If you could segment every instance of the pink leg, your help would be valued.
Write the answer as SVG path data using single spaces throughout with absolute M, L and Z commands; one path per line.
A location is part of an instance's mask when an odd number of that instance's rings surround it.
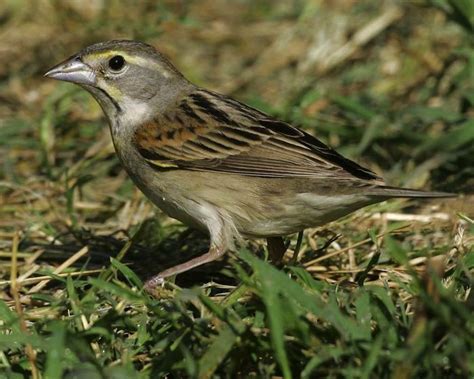
M 163 283 L 165 278 L 184 272 L 201 265 L 207 263 L 211 262 L 217 259 L 222 256 L 225 252 L 224 248 L 211 247 L 209 251 L 206 253 L 181 264 L 174 266 L 163 271 L 149 279 L 145 284 L 145 289 L 149 292 L 153 291 L 155 288 Z

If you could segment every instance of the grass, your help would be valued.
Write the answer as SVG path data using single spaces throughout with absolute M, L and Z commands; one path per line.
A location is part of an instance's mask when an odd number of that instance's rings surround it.
M 474 266 L 474 172 L 474 96 L 473 11 L 468 0 L 447 0 L 377 5 L 373 2 L 341 3 L 242 1 L 143 2 L 130 4 L 111 1 L 82 3 L 53 1 L 9 2 L 0 13 L 0 251 L 0 378 L 137 378 L 186 377 L 207 378 L 336 377 L 353 378 L 470 377 L 474 375 L 474 305 L 472 289 Z M 151 297 L 142 291 L 143 281 L 155 272 L 206 250 L 207 238 L 166 217 L 141 195 L 122 171 L 114 153 L 101 111 L 87 93 L 70 85 L 45 80 L 40 76 L 46 69 L 91 42 L 118 37 L 142 39 L 159 46 L 189 78 L 203 86 L 224 92 L 305 128 L 346 155 L 383 174 L 389 184 L 458 192 L 459 199 L 429 202 L 393 201 L 370 207 L 321 228 L 306 230 L 296 262 L 292 257 L 298 241 L 291 235 L 283 267 L 276 268 L 267 262 L 263 241 L 250 241 L 222 260 L 180 275 Z

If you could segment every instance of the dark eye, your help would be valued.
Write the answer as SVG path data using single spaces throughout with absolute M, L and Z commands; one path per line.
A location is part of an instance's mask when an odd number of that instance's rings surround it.
M 125 59 L 120 55 L 116 55 L 109 60 L 108 64 L 109 68 L 113 70 L 114 71 L 118 71 L 122 69 L 124 67 L 125 63 Z

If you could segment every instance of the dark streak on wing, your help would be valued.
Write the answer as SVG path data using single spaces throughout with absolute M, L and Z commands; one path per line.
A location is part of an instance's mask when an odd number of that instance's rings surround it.
M 139 148 L 138 150 L 141 155 L 146 159 L 153 160 L 166 160 L 168 159 L 164 156 L 158 153 L 148 149 L 143 149 Z
M 269 119 L 260 119 L 258 121 L 260 125 L 269 129 L 275 132 L 275 133 L 283 135 L 288 137 L 297 138 L 304 136 L 303 132 L 297 129 L 286 123 L 277 120 Z
M 228 125 L 235 125 L 234 121 L 230 119 L 226 113 L 219 109 L 207 99 L 203 96 L 198 93 L 196 93 L 189 96 L 194 100 L 194 104 L 198 106 L 202 110 L 212 116 L 217 122 L 222 123 Z
M 187 116 L 191 117 L 195 120 L 202 124 L 205 123 L 205 120 L 204 120 L 195 112 L 193 110 L 184 99 L 180 104 L 180 108 L 184 111 Z
M 216 150 L 208 146 L 202 142 L 194 141 L 188 141 L 187 143 L 200 149 L 202 149 L 209 153 L 215 153 L 216 151 Z

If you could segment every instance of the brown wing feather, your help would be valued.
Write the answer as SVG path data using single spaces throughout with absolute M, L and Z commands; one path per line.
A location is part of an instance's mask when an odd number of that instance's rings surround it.
M 269 177 L 302 177 L 352 179 L 356 178 L 370 181 L 378 185 L 384 181 L 371 171 L 342 156 L 309 134 L 286 123 L 276 120 L 261 112 L 229 98 L 203 90 L 197 90 L 186 98 L 172 112 L 154 119 L 136 130 L 134 142 L 138 150 L 149 163 L 158 169 L 181 168 L 190 170 L 228 172 L 246 176 Z

